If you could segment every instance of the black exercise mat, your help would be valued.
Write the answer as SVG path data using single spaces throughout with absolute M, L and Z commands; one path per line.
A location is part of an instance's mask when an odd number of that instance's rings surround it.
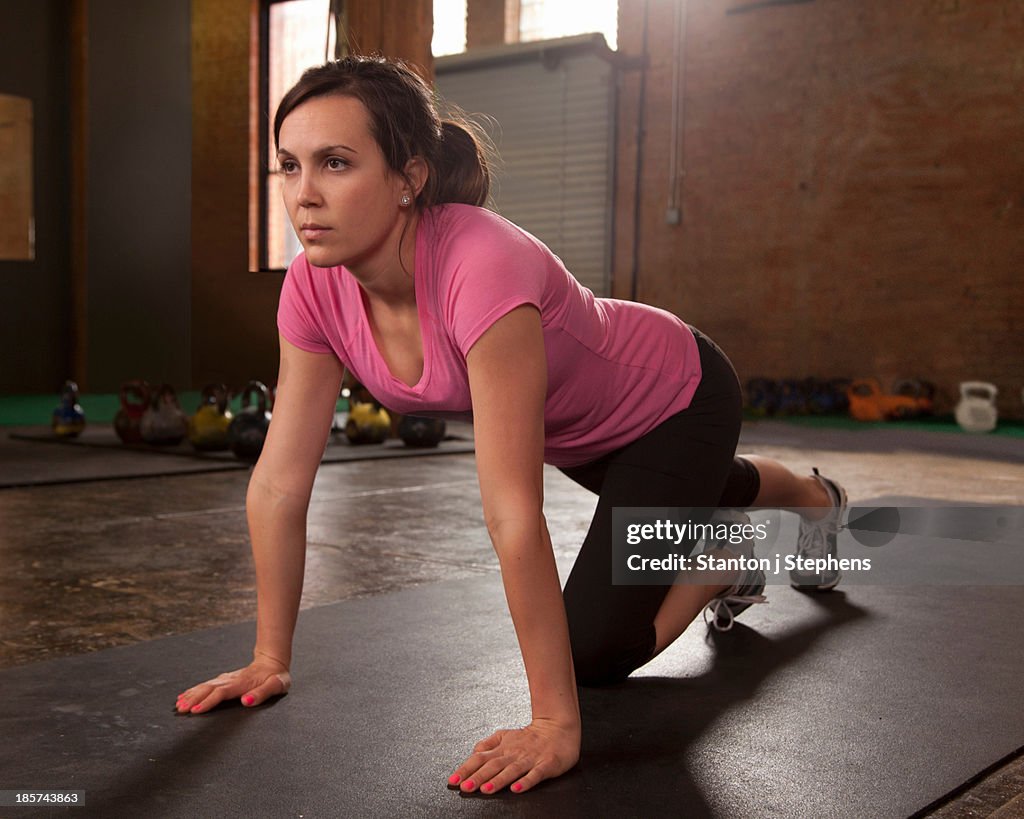
M 174 696 L 190 684 L 246 662 L 255 630 L 248 623 L 1 671 L 0 789 L 84 789 L 87 808 L 66 810 L 74 815 L 170 817 L 332 816 L 546 816 L 901 817 L 923 808 L 1024 744 L 1022 629 L 1024 593 L 1021 588 L 863 587 L 814 596 L 779 587 L 769 588 L 770 604 L 747 611 L 730 633 L 710 635 L 697 623 L 664 654 L 620 686 L 583 690 L 584 742 L 582 762 L 574 771 L 527 794 L 465 797 L 444 787 L 446 778 L 475 742 L 497 727 L 517 724 L 528 717 L 527 690 L 498 577 L 446 582 L 312 609 L 300 614 L 292 694 L 251 712 L 233 704 L 197 718 L 172 714 Z M 54 815 L 18 807 L 3 816 Z
M 15 455 L 9 447 L 3 454 L 0 472 L 0 488 L 46 485 L 137 477 L 153 477 L 190 473 L 248 469 L 250 465 L 239 460 L 230 452 L 199 452 L 186 442 L 174 446 L 124 445 L 110 426 L 89 427 L 77 438 L 57 439 L 48 428 L 26 428 L 9 433 L 9 438 L 18 443 L 49 444 L 46 448 L 34 447 L 30 453 L 23 451 Z M 409 447 L 396 438 L 377 445 L 351 445 L 343 434 L 332 434 L 321 463 L 333 463 L 384 458 L 401 458 L 473 453 L 472 429 L 467 425 L 469 432 L 450 435 L 434 448 Z

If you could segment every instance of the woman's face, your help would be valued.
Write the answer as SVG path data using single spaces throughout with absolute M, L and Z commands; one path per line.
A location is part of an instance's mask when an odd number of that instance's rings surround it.
M 334 95 L 310 99 L 293 110 L 283 121 L 279 134 L 278 164 L 284 178 L 283 193 L 287 213 L 311 264 L 320 267 L 344 265 L 354 272 L 373 277 L 397 262 L 398 243 L 410 209 L 400 204 L 403 194 L 415 197 L 405 181 L 389 168 L 381 150 L 370 131 L 370 117 L 363 104 L 354 98 Z

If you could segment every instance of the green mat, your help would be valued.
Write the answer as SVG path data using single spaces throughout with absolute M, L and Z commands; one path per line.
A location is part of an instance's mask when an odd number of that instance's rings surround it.
M 778 421 L 811 428 L 829 428 L 855 430 L 873 429 L 912 430 L 951 433 L 962 435 L 975 435 L 961 429 L 952 415 L 925 416 L 920 418 L 895 421 L 863 422 L 855 420 L 845 415 L 791 416 L 758 416 L 747 411 L 743 417 L 748 421 L 769 420 Z M 997 429 L 987 435 L 1024 438 L 1024 422 L 1012 419 L 1000 419 Z
M 767 418 L 797 425 L 822 428 L 861 429 L 885 428 L 894 429 L 908 429 L 965 434 L 956 423 L 952 415 L 930 416 L 912 420 L 873 422 L 862 422 L 854 420 L 845 415 L 791 416 L 758 416 L 748 412 L 744 415 L 747 420 L 763 420 Z M 0 426 L 26 426 L 49 425 L 52 413 L 58 403 L 58 396 L 43 395 L 17 396 L 0 396 Z M 120 406 L 119 396 L 115 394 L 85 394 L 79 398 L 88 422 L 96 424 L 110 424 Z M 1012 419 L 1001 419 L 997 428 L 991 435 L 1024 438 L 1024 421 Z M 200 391 L 186 391 L 179 394 L 179 402 L 186 413 L 192 414 L 200 403 Z M 239 412 L 241 405 L 241 396 L 236 396 L 229 402 L 233 412 Z M 340 412 L 348 410 L 347 401 L 339 398 L 336 411 Z
M 53 411 L 58 405 L 60 397 L 45 395 L 13 396 L 0 396 L 0 426 L 28 426 L 49 425 Z M 85 412 L 87 423 L 98 424 L 107 424 L 112 422 L 120 406 L 120 400 L 118 394 L 86 394 L 81 396 L 79 402 Z M 200 404 L 201 392 L 197 390 L 178 393 L 179 403 L 187 414 L 193 414 Z M 241 408 L 241 395 L 235 395 L 229 403 L 232 412 L 237 413 Z M 336 406 L 338 412 L 347 411 L 349 405 L 345 399 L 339 399 Z

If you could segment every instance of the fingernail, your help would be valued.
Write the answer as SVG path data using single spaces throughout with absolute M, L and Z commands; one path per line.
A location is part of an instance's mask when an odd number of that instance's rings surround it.
M 242 698 L 242 700 L 245 705 L 252 705 L 255 699 L 252 695 L 247 695 Z
M 519 783 L 514 783 L 511 787 L 512 790 L 516 792 L 520 792 L 521 791 L 523 786 Z
M 482 791 L 489 793 L 493 791 L 494 787 L 492 783 L 485 783 L 481 788 Z
M 201 706 L 197 704 L 190 709 L 192 712 L 196 712 L 199 711 L 200 707 Z
M 475 784 L 472 779 L 465 781 L 464 786 L 467 790 L 471 790 L 475 788 Z
M 449 777 L 448 782 L 451 785 L 458 785 L 461 780 L 460 775 L 454 774 Z

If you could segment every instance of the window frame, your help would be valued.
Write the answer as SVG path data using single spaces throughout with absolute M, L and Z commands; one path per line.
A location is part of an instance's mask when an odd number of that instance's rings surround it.
M 273 115 L 269 110 L 269 82 L 270 60 L 269 48 L 270 6 L 290 0 L 260 0 L 259 13 L 258 47 L 257 130 L 256 148 L 257 156 L 255 165 L 258 176 L 257 185 L 256 266 L 258 272 L 285 273 L 285 268 L 270 268 L 268 251 L 269 235 L 267 198 L 269 189 L 268 178 L 271 171 L 267 168 L 270 144 L 269 131 Z

